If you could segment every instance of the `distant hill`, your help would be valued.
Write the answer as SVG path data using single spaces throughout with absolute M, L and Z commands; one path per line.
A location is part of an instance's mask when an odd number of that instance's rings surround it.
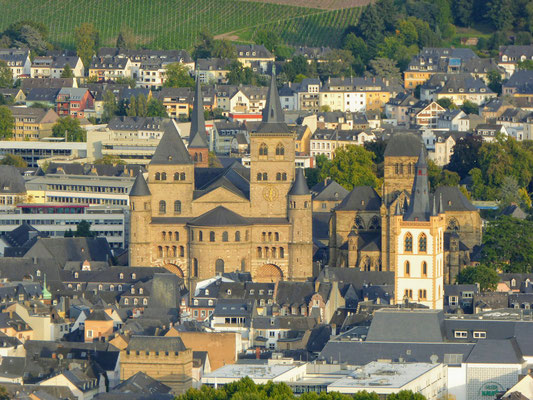
M 117 36 L 122 27 L 130 26 L 136 35 L 139 46 L 164 49 L 177 48 L 191 48 L 195 43 L 198 33 L 204 28 L 214 35 L 226 35 L 231 38 L 245 41 L 253 38 L 254 32 L 263 28 L 275 29 L 286 43 L 316 46 L 328 45 L 333 46 L 339 44 L 344 29 L 358 20 L 360 8 L 351 6 L 370 2 L 367 0 L 274 0 L 268 1 L 218 0 L 26 0 L 0 0 L 0 29 L 2 30 L 14 22 L 28 20 L 44 23 L 50 31 L 49 40 L 56 45 L 67 47 L 74 47 L 74 29 L 84 22 L 92 22 L 101 34 L 101 45 L 114 45 Z

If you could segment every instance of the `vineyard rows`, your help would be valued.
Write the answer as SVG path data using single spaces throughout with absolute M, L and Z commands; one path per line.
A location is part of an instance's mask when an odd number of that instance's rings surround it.
M 331 11 L 324 11 L 310 8 L 234 0 L 36 0 L 0 0 L 0 29 L 4 29 L 12 23 L 21 20 L 30 20 L 44 23 L 49 29 L 51 42 L 60 46 L 73 47 L 74 43 L 73 33 L 75 28 L 85 22 L 92 22 L 99 29 L 102 45 L 113 45 L 120 30 L 126 26 L 132 29 L 140 46 L 168 49 L 173 48 L 192 48 L 200 31 L 205 29 L 215 35 L 230 32 L 266 27 L 279 33 L 284 41 L 291 44 L 326 45 L 335 45 L 346 27 L 358 18 L 359 8 L 353 8 Z

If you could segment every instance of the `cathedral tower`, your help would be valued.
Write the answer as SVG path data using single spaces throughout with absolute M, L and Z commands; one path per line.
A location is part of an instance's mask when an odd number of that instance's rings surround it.
M 209 163 L 208 164 L 209 147 L 206 135 L 206 127 L 205 123 L 204 110 L 200 80 L 197 73 L 196 80 L 196 87 L 192 114 L 191 119 L 191 124 L 188 149 L 190 155 L 197 167 L 208 167 Z
M 288 194 L 288 201 L 289 205 L 288 214 L 288 218 L 291 225 L 291 236 L 289 244 L 289 253 L 290 259 L 289 266 L 291 279 L 300 280 L 304 280 L 313 274 L 312 267 L 313 263 L 312 256 L 313 245 L 312 238 L 312 211 L 311 196 L 302 168 L 297 168 L 294 182 Z
M 421 303 L 433 309 L 443 309 L 444 275 L 444 244 L 445 216 L 441 203 L 437 208 L 437 200 L 435 196 L 431 199 L 429 190 L 425 150 L 422 146 L 415 168 L 415 176 L 408 209 L 404 212 L 398 204 L 391 222 L 396 225 L 397 236 L 395 240 L 396 249 L 395 298 L 397 305 L 406 301 Z
M 253 217 L 287 217 L 287 195 L 294 179 L 295 139 L 285 123 L 277 88 L 275 74 L 273 73 L 261 124 L 256 132 L 251 135 L 250 199 Z

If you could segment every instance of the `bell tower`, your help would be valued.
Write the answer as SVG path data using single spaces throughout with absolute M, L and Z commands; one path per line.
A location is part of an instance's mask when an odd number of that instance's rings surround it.
M 197 72 L 196 81 L 196 86 L 191 123 L 189 138 L 188 151 L 196 167 L 208 167 L 209 165 L 208 159 L 209 153 L 209 147 L 206 135 L 206 127 L 205 123 L 203 102 L 200 81 L 198 73 Z
M 250 199 L 252 216 L 259 217 L 287 217 L 287 196 L 295 177 L 295 138 L 284 121 L 284 117 L 276 84 L 275 70 L 273 72 L 265 106 L 263 111 L 262 122 L 256 132 L 251 135 Z

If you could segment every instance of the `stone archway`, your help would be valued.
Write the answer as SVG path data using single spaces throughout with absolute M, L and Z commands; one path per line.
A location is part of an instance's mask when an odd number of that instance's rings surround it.
M 273 282 L 277 282 L 283 280 L 283 273 L 281 269 L 277 266 L 273 264 L 265 264 L 259 267 L 255 275 L 254 280 L 256 282 L 269 283 Z
M 182 269 L 178 266 L 174 264 L 169 264 L 171 263 L 163 265 L 163 268 L 176 275 L 180 277 L 180 278 L 184 278 L 184 273 Z

